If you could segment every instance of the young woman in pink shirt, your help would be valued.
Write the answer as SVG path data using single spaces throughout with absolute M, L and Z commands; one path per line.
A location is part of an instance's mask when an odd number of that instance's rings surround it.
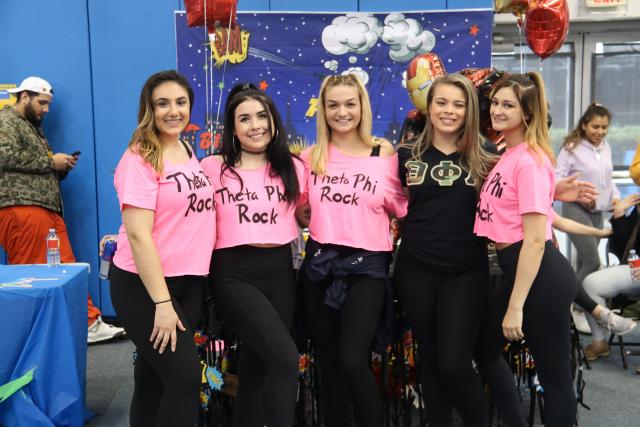
M 537 72 L 512 75 L 499 82 L 493 92 L 490 111 L 493 128 L 505 136 L 507 149 L 484 182 L 478 203 L 474 231 L 496 242 L 499 262 L 505 276 L 504 285 L 495 298 L 480 335 L 478 357 L 479 366 L 510 426 L 525 426 L 526 422 L 520 409 L 511 372 L 502 355 L 502 349 L 507 340 L 525 340 L 533 355 L 540 382 L 544 390 L 546 426 L 570 427 L 575 422 L 576 402 L 570 365 L 570 335 L 569 308 L 576 294 L 577 280 L 569 262 L 553 245 L 551 231 L 553 198 L 555 182 L 553 166 L 554 160 L 547 127 L 547 104 L 543 80 Z
M 380 394 L 370 366 L 370 350 L 381 315 L 387 282 L 387 274 L 392 246 L 389 230 L 389 217 L 403 217 L 406 213 L 406 201 L 397 175 L 398 159 L 390 142 L 371 137 L 372 115 L 367 91 L 357 76 L 350 74 L 326 77 L 320 89 L 317 114 L 317 143 L 302 154 L 307 169 L 307 185 L 311 216 L 309 226 L 310 235 L 306 248 L 306 258 L 300 273 L 307 317 L 311 331 L 315 359 L 319 365 L 321 409 L 326 427 L 351 426 L 354 418 L 357 426 L 378 427 L 382 423 Z
M 141 91 L 137 127 L 127 148 L 116 169 L 114 181 L 122 213 L 123 224 L 119 229 L 118 246 L 110 273 L 112 302 L 118 317 L 137 350 L 134 371 L 134 390 L 130 412 L 130 426 L 194 426 L 197 420 L 201 370 L 193 338 L 193 332 L 200 319 L 204 286 L 215 236 L 213 188 L 190 147 L 178 137 L 189 122 L 193 99 L 193 92 L 186 79 L 175 71 L 165 71 L 150 76 Z
M 234 406 L 234 420 L 237 427 L 269 426 L 289 427 L 293 424 L 298 382 L 298 352 L 290 332 L 293 321 L 295 300 L 295 275 L 292 262 L 291 242 L 299 235 L 294 209 L 300 203 L 305 177 L 303 163 L 290 153 L 282 120 L 271 99 L 253 85 L 243 84 L 232 89 L 227 100 L 221 154 L 203 159 L 202 166 L 215 186 L 216 221 L 219 232 L 211 262 L 211 287 L 218 312 L 242 344 L 239 363 L 240 387 Z

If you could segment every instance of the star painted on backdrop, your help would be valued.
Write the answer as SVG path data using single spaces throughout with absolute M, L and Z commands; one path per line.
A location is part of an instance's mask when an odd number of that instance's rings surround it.
M 203 67 L 203 70 L 207 71 L 209 68 L 207 63 L 205 63 Z
M 471 26 L 470 31 L 469 30 L 470 35 L 475 36 L 480 32 L 480 30 L 478 26 L 474 24 L 474 25 Z
M 269 86 L 269 84 L 264 80 L 259 83 L 260 91 L 261 89 L 264 93 Z
M 217 89 L 223 90 L 225 86 L 224 83 L 225 82 L 220 81 L 222 82 L 218 83 L 217 87 L 219 88 Z

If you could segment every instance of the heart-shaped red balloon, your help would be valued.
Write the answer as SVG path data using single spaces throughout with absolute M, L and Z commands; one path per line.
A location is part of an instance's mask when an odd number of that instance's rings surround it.
M 525 32 L 528 45 L 534 53 L 543 59 L 555 53 L 562 45 L 567 36 L 569 24 L 569 18 L 568 5 L 566 0 L 529 0 L 526 14 L 525 25 Z
M 205 16 L 207 26 L 212 26 L 217 22 L 221 25 L 228 26 L 230 22 L 235 25 L 236 21 L 237 0 L 206 0 L 206 12 L 205 9 L 205 0 L 185 0 L 185 4 L 187 15 L 187 22 L 189 27 L 200 26 L 205 25 Z

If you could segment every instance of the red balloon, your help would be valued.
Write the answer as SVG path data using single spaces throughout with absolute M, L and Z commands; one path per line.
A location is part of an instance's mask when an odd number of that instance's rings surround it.
M 212 27 L 217 21 L 221 25 L 227 26 L 230 23 L 235 24 L 236 20 L 237 0 L 185 0 L 185 6 L 187 14 L 187 22 L 189 27 L 200 26 L 205 25 L 205 16 L 208 27 Z M 205 13 L 205 2 L 206 4 L 206 15 Z
M 529 0 L 525 23 L 525 32 L 528 44 L 534 53 L 543 59 L 555 53 L 562 45 L 568 33 L 569 19 L 568 5 L 566 0 Z

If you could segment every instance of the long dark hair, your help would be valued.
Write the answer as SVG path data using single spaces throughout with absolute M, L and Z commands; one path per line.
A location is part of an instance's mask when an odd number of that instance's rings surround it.
M 234 138 L 235 120 L 235 112 L 238 105 L 247 100 L 254 100 L 259 102 L 269 114 L 271 119 L 268 123 L 271 140 L 268 144 L 266 154 L 268 163 L 269 177 L 280 177 L 284 186 L 284 197 L 288 204 L 294 203 L 300 195 L 300 188 L 294 163 L 294 156 L 290 151 L 288 145 L 284 127 L 280 116 L 271 98 L 249 83 L 235 85 L 230 92 L 225 105 L 224 126 L 222 136 L 222 144 L 220 153 L 223 159 L 223 165 L 221 173 L 221 180 L 228 171 L 235 178 L 239 180 L 242 188 L 243 184 L 242 180 L 235 168 L 240 158 L 241 148 Z

